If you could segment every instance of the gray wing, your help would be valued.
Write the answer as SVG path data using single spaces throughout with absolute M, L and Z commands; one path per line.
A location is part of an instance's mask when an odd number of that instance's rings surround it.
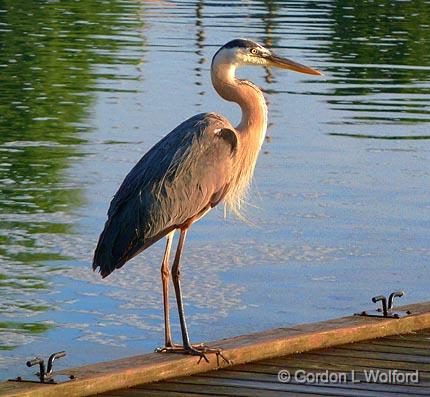
M 203 113 L 195 116 L 182 123 L 147 152 L 128 174 L 111 202 L 105 227 L 101 235 L 94 255 L 93 268 L 100 267 L 100 273 L 104 277 L 146 248 L 154 243 L 174 229 L 185 225 L 221 201 L 228 189 L 232 176 L 234 156 L 237 148 L 237 135 L 228 121 L 220 116 L 212 113 Z

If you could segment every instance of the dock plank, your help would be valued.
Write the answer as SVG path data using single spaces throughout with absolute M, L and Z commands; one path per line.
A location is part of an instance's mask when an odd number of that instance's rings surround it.
M 183 392 L 174 391 L 158 390 L 153 390 L 147 389 L 143 390 L 135 389 L 123 389 L 118 391 L 108 392 L 110 394 L 103 394 L 103 397 L 191 397 L 189 396 L 198 397 L 207 397 L 208 394 L 197 393 Z
M 193 393 L 199 390 L 206 395 L 251 396 L 274 395 L 291 395 L 302 396 L 306 395 L 323 396 L 352 396 L 363 397 L 430 396 L 430 365 L 418 362 L 425 356 L 422 349 L 400 347 L 401 355 L 396 348 L 393 354 L 390 345 L 385 349 L 383 337 L 378 346 L 381 350 L 372 355 L 372 344 L 368 342 L 361 342 L 338 346 L 327 349 L 320 349 L 307 353 L 297 354 L 262 360 L 252 363 L 237 365 L 230 368 L 187 377 L 183 377 L 136 387 L 132 388 L 133 392 L 130 396 L 144 397 L 146 392 L 156 389 L 166 393 L 166 396 L 179 391 Z M 419 371 L 419 383 L 403 384 L 373 382 L 366 378 L 364 371 L 386 371 L 398 368 L 403 369 L 406 365 L 408 373 L 413 373 L 419 365 L 429 371 Z M 346 373 L 349 377 L 347 382 L 328 383 L 324 382 L 314 383 L 303 383 L 293 378 L 296 370 L 305 370 L 307 374 L 318 374 L 326 370 L 332 373 Z M 278 379 L 278 373 L 281 369 L 290 371 L 293 377 L 289 383 L 281 383 Z M 419 338 L 427 338 L 429 333 L 425 330 L 415 335 Z M 370 353 L 371 358 L 362 357 L 351 359 L 357 352 L 360 356 L 364 353 Z M 380 358 L 387 354 L 392 353 L 389 360 Z M 347 354 L 336 355 L 342 348 Z M 357 360 L 366 364 L 362 366 L 357 364 Z M 350 377 L 353 369 L 355 378 Z M 426 357 L 430 357 L 429 349 Z M 404 362 L 406 356 L 408 361 Z
M 391 385 L 367 382 L 364 376 L 357 372 L 355 379 L 357 383 L 352 383 L 341 384 L 331 383 L 323 384 L 324 387 L 330 387 L 362 390 L 395 392 L 401 391 L 403 393 L 424 395 L 428 397 L 428 391 L 430 388 L 430 382 L 422 382 L 418 385 Z M 205 377 L 209 378 L 239 380 L 247 380 L 252 379 L 252 381 L 267 382 L 281 384 L 278 380 L 277 373 L 265 374 L 261 374 L 253 373 L 251 378 L 248 372 L 223 370 L 221 371 L 213 371 L 205 374 Z M 312 373 L 316 374 L 320 371 L 307 371 L 307 373 Z M 292 380 L 291 384 L 302 384 Z M 333 373 L 338 371 L 329 371 Z M 316 387 L 320 387 L 319 383 Z
M 409 347 L 413 349 L 421 349 L 426 350 L 430 349 L 430 345 L 423 344 L 418 342 L 419 341 L 413 342 L 396 339 L 389 339 L 385 340 L 385 337 L 383 341 L 379 340 L 381 339 L 376 339 L 368 341 L 371 345 L 378 345 L 380 344 L 388 346 L 393 346 L 409 348 Z
M 51 385 L 7 382 L 0 383 L 0 396 L 28 397 L 86 396 L 104 392 L 115 393 L 123 393 L 118 389 L 132 388 L 139 385 L 151 383 L 150 390 L 156 394 L 162 390 L 177 393 L 186 393 L 184 386 L 188 381 L 174 383 L 179 385 L 176 391 L 168 381 L 163 384 L 154 382 L 185 376 L 192 378 L 191 375 L 263 360 L 276 360 L 286 355 L 285 361 L 264 362 L 257 365 L 286 365 L 298 356 L 307 365 L 319 365 L 323 368 L 329 365 L 341 365 L 352 364 L 372 368 L 397 368 L 407 370 L 418 369 L 430 374 L 430 358 L 424 354 L 418 354 L 417 345 L 425 347 L 430 339 L 429 331 L 419 332 L 402 337 L 395 336 L 430 328 L 430 301 L 398 308 L 411 311 L 412 315 L 398 319 L 373 318 L 353 316 L 311 324 L 303 324 L 215 341 L 207 345 L 221 347 L 226 357 L 232 360 L 232 364 L 216 360 L 213 354 L 209 356 L 210 362 L 199 361 L 196 357 L 190 356 L 153 353 L 61 371 L 57 373 L 76 377 L 73 381 Z M 389 336 L 391 343 L 406 344 L 395 348 L 376 348 L 371 351 L 365 350 L 369 347 L 353 348 L 344 345 L 350 343 Z M 287 393 L 314 394 L 329 390 L 336 390 L 337 395 L 343 395 L 345 387 L 303 388 L 302 385 L 293 384 Z M 287 392 L 285 385 L 278 383 L 271 383 L 267 392 L 277 395 Z M 210 393 L 205 390 L 204 394 L 223 395 L 229 386 L 212 385 Z M 235 389 L 252 390 L 251 385 L 240 379 L 243 384 Z M 199 393 L 199 390 L 190 383 L 190 393 Z M 412 342 L 414 350 L 406 351 Z M 362 396 L 366 395 L 367 391 L 359 389 Z M 306 352 L 301 355 L 290 356 L 301 352 Z
M 217 378 L 211 378 L 207 376 L 200 376 L 196 375 L 191 377 L 181 378 L 163 382 L 163 385 L 175 385 L 173 386 L 185 385 L 200 386 L 200 390 L 209 386 L 216 386 L 229 387 L 231 390 L 231 395 L 235 395 L 235 391 L 239 388 L 253 389 L 260 392 L 260 396 L 265 394 L 266 391 L 286 391 L 299 393 L 304 392 L 324 396 L 339 396 L 350 395 L 368 397 L 370 396 L 375 397 L 375 393 L 380 396 L 404 397 L 406 395 L 415 397 L 426 395 L 425 392 L 417 393 L 406 392 L 406 394 L 401 391 L 396 391 L 380 388 L 380 390 L 370 389 L 366 389 L 365 385 L 360 388 L 360 384 L 353 388 L 348 385 L 328 385 L 324 384 L 315 385 L 292 383 L 285 384 L 275 381 L 267 382 L 251 379 L 230 379 L 221 377 Z M 146 389 L 145 385 L 142 389 Z
M 365 367 L 375 367 L 388 370 L 393 368 L 401 370 L 415 370 L 424 371 L 428 373 L 430 372 L 430 368 L 428 364 L 412 363 L 408 363 L 399 361 L 384 359 L 386 360 L 375 360 L 365 357 L 360 358 L 355 358 L 354 360 L 350 360 L 350 363 L 356 365 L 361 365 Z M 338 355 L 329 351 L 324 351 L 324 353 L 314 352 L 316 353 L 303 353 L 304 355 L 303 359 L 307 359 L 309 358 L 320 362 L 331 363 L 344 363 L 346 358 L 349 356 L 345 355 Z
M 249 364 L 249 371 L 266 372 L 270 371 L 270 368 L 277 368 L 278 372 L 281 369 L 285 368 L 292 371 L 295 371 L 299 369 L 303 369 L 309 371 L 320 371 L 325 370 L 341 372 L 346 372 L 354 370 L 357 371 L 384 370 L 395 369 L 407 371 L 412 371 L 417 369 L 410 369 L 398 368 L 397 365 L 389 368 L 385 368 L 379 365 L 361 365 L 355 361 L 352 363 L 345 360 L 334 362 L 329 358 L 325 360 L 323 356 L 315 359 L 311 359 L 300 357 L 300 359 L 287 359 L 283 362 L 273 363 L 265 363 L 263 364 L 260 362 Z M 420 377 L 424 380 L 430 380 L 430 372 L 420 371 Z M 241 367 L 237 366 L 230 369 L 234 370 Z
M 404 363 L 423 364 L 427 365 L 430 370 L 430 356 L 420 356 L 387 352 L 372 351 L 361 351 L 357 349 L 345 348 L 335 348 L 324 350 L 322 350 L 320 354 L 324 354 L 344 357 L 348 357 L 353 359 L 358 358 L 363 358 L 375 360 L 390 361 L 400 361 Z
M 319 397 L 321 394 L 309 393 L 304 391 L 299 394 L 295 391 L 275 390 L 271 390 L 267 389 L 263 391 L 259 389 L 243 387 L 238 387 L 232 388 L 228 386 L 218 385 L 206 385 L 204 389 L 205 395 L 218 396 L 230 396 L 253 397 L 282 397 L 287 396 L 314 397 Z M 189 393 L 188 396 L 194 396 L 194 393 L 202 393 L 202 384 L 179 384 L 166 382 L 159 385 L 154 385 L 150 390 L 157 390 L 166 392 L 180 392 Z M 141 394 L 135 397 L 145 397 L 145 393 L 148 389 L 140 389 Z M 127 396 L 127 393 L 122 396 Z M 168 396 L 167 393 L 164 395 Z
M 356 371 L 384 370 L 384 368 L 373 366 L 361 366 L 354 363 L 353 364 L 344 362 L 340 363 L 325 362 L 319 361 L 314 361 L 302 359 L 297 359 L 293 361 L 286 361 L 282 364 L 275 365 L 263 364 L 259 362 L 232 367 L 229 369 L 232 371 L 238 371 L 256 373 L 273 373 L 274 370 L 279 371 L 282 369 L 286 369 L 292 372 L 301 369 L 305 370 L 308 372 L 320 372 L 326 370 L 333 372 L 348 372 L 353 370 Z M 426 372 L 420 371 L 420 376 L 423 380 L 430 381 L 430 373 Z
M 343 345 L 338 347 L 339 349 L 350 350 L 373 352 L 389 353 L 394 354 L 403 354 L 421 356 L 428 357 L 428 349 L 422 348 L 415 348 L 407 346 L 393 346 L 389 344 L 383 344 L 361 343 L 353 343 L 355 344 Z

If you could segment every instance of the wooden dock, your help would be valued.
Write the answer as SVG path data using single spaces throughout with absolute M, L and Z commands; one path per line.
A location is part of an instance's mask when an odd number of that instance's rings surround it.
M 217 396 L 266 396 L 270 397 L 297 396 L 346 396 L 357 397 L 430 396 L 430 329 L 415 333 L 376 339 L 369 341 L 337 346 L 333 348 L 315 350 L 308 353 L 294 354 L 213 371 L 202 374 L 162 381 L 104 393 L 98 396 L 109 397 L 144 397 Z
M 188 395 L 281 396 L 430 396 L 430 302 L 397 308 L 411 313 L 400 319 L 353 316 L 311 324 L 305 324 L 217 341 L 207 345 L 223 348 L 225 356 L 232 360 L 230 364 L 210 354 L 208 363 L 191 356 L 154 353 L 57 372 L 64 375 L 73 375 L 74 379 L 63 383 L 53 384 L 42 384 L 22 382 L 0 382 L 0 396 L 86 396 L 101 393 L 106 397 L 121 396 L 183 396 Z M 284 383 L 286 372 L 281 373 L 281 381 L 278 376 L 280 370 L 289 372 L 290 380 Z M 325 382 L 324 376 L 329 377 L 332 382 Z M 320 382 L 314 381 L 318 375 Z

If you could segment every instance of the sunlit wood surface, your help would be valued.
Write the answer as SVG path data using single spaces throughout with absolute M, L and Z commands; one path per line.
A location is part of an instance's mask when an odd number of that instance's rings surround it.
M 415 333 L 375 339 L 369 341 L 343 345 L 333 348 L 319 350 L 260 361 L 192 376 L 176 378 L 166 381 L 140 385 L 135 387 L 101 394 L 105 397 L 146 396 L 270 396 L 278 397 L 285 396 L 376 396 L 430 396 L 430 329 Z M 278 380 L 278 372 L 282 370 L 288 370 L 292 377 L 297 373 L 297 381 L 292 380 L 288 383 L 283 383 Z M 418 370 L 418 375 L 407 384 L 401 374 L 397 377 L 395 370 L 411 374 Z M 312 383 L 318 373 L 322 375 L 335 374 L 333 383 L 326 383 L 327 376 L 317 383 Z M 384 375 L 378 378 L 381 373 L 389 374 L 391 370 L 391 381 L 385 383 Z M 310 376 L 310 382 L 302 384 L 305 374 Z M 419 383 L 415 383 L 415 378 L 419 378 Z
M 0 396 L 53 396 L 86 396 L 104 392 L 104 396 L 199 395 L 248 395 L 252 396 L 289 395 L 371 396 L 430 395 L 429 382 L 430 364 L 430 302 L 399 307 L 398 310 L 409 311 L 410 315 L 398 319 L 352 316 L 322 322 L 284 327 L 207 343 L 209 346 L 220 347 L 231 363 L 216 359 L 214 354 L 209 355 L 209 362 L 198 362 L 198 357 L 179 354 L 152 353 L 60 371 L 54 375 L 73 375 L 74 380 L 51 385 L 21 382 L 0 382 Z M 365 368 L 372 369 L 420 371 L 420 383 L 411 385 L 387 384 L 363 382 L 358 383 L 348 382 L 333 384 L 318 384 L 282 383 L 277 380 L 278 371 L 285 369 L 292 373 L 297 369 L 320 372 L 326 370 L 347 372 L 352 370 L 363 372 Z

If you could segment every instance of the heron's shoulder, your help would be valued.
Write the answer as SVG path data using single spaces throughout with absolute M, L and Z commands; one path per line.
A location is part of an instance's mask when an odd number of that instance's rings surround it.
M 203 113 L 202 116 L 205 120 L 208 120 L 208 122 L 220 124 L 227 128 L 228 127 L 234 128 L 233 127 L 227 118 L 217 113 L 213 112 L 209 112 L 207 113 Z
M 183 123 L 193 126 L 191 127 L 200 130 L 213 130 L 226 128 L 224 129 L 230 129 L 234 131 L 234 128 L 228 120 L 223 116 L 217 113 L 212 112 L 202 113 L 196 115 L 192 117 Z
M 236 149 L 238 140 L 236 130 L 226 118 L 219 114 L 210 112 L 212 113 L 200 113 L 189 120 L 192 120 L 194 132 L 199 136 L 199 141 L 203 140 L 207 142 L 207 144 L 213 145 L 217 140 L 219 143 L 219 139 L 230 146 L 231 153 Z

